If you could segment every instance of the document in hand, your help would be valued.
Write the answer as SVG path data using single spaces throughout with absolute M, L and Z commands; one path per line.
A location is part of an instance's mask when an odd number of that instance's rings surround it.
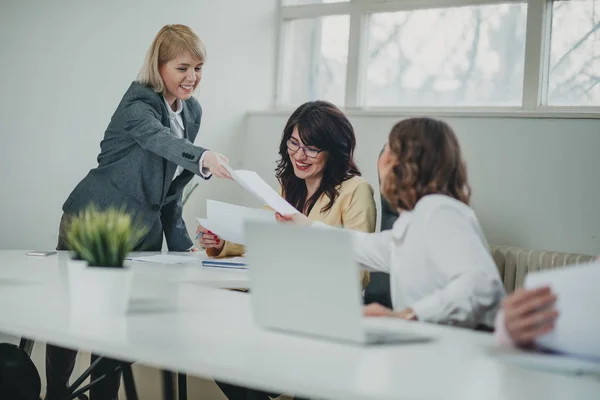
M 575 355 L 600 361 L 600 314 L 597 309 L 600 304 L 600 262 L 595 262 L 588 264 L 576 265 L 555 270 L 543 271 L 528 274 L 525 281 L 525 288 L 534 288 L 548 285 L 557 297 L 556 307 L 559 314 L 553 331 L 539 338 L 536 343 L 541 346 L 558 352 Z
M 219 236 L 225 240 L 241 244 L 245 244 L 244 231 L 244 222 L 248 220 L 255 220 L 276 222 L 274 212 L 260 209 L 249 208 L 244 206 L 234 205 L 209 199 L 207 202 L 207 219 L 198 218 L 198 222 L 207 229 Z
M 219 161 L 223 167 L 225 167 L 235 181 L 260 200 L 274 210 L 284 215 L 299 213 L 295 208 L 284 199 L 254 171 L 240 170 L 234 170 L 219 157 L 218 156 Z

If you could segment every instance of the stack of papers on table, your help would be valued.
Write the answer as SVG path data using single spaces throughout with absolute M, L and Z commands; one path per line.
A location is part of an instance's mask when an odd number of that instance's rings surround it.
M 126 260 L 137 262 L 144 262 L 164 264 L 198 264 L 206 258 L 195 254 L 185 255 L 180 255 L 158 254 L 159 255 L 140 256 L 134 257 L 127 257 Z
M 234 257 L 232 258 L 224 258 L 210 259 L 202 261 L 202 265 L 206 267 L 228 268 L 239 269 L 247 269 L 247 263 L 245 257 Z

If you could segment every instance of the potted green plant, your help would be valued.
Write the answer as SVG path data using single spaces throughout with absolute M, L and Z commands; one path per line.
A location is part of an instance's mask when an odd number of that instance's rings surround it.
M 84 210 L 70 219 L 66 227 L 65 234 L 67 244 L 73 255 L 68 267 L 70 304 L 73 312 L 121 314 L 126 312 L 129 300 L 133 278 L 132 271 L 124 265 L 125 258 L 147 231 L 143 225 L 135 223 L 130 216 L 122 209 L 110 208 L 106 210 L 100 210 L 92 204 Z

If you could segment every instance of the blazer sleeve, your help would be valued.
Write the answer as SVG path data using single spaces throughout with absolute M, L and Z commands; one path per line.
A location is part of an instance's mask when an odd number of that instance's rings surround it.
M 352 194 L 349 202 L 347 206 L 343 208 L 341 217 L 344 228 L 357 231 L 371 233 L 375 231 L 376 227 L 376 207 L 373 195 L 373 190 L 371 186 L 368 182 L 360 182 L 357 186 Z M 361 268 L 361 279 L 363 289 L 367 287 L 370 281 L 370 272 Z
M 182 201 L 183 191 L 176 199 L 165 204 L 161 209 L 161 220 L 168 248 L 171 251 L 186 251 L 193 247 L 193 243 L 189 236 L 182 214 L 183 206 Z
M 123 110 L 124 128 L 128 135 L 145 150 L 152 152 L 200 176 L 199 163 L 202 154 L 207 150 L 199 146 L 194 145 L 186 139 L 174 136 L 169 128 L 162 125 L 158 111 L 150 104 L 142 99 L 137 99 L 126 105 Z
M 370 184 L 366 182 L 361 182 L 354 191 L 347 207 L 342 210 L 342 221 L 344 228 L 364 232 L 371 233 L 375 231 L 376 227 L 376 219 L 377 215 L 376 206 L 373 196 L 373 190 Z

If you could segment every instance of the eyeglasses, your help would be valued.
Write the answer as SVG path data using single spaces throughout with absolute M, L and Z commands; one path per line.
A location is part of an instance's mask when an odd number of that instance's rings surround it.
M 291 138 L 287 140 L 287 147 L 293 155 L 295 153 L 300 149 L 302 149 L 305 155 L 310 158 L 316 158 L 320 152 L 324 151 L 304 146 L 300 144 L 293 139 L 292 140 Z

